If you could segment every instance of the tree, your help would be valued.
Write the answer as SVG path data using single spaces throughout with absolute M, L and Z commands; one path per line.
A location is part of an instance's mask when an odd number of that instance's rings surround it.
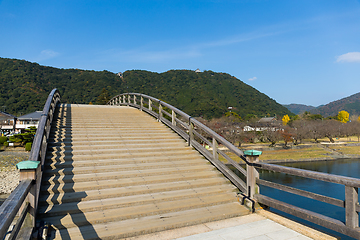
M 274 129 L 269 128 L 267 129 L 266 130 L 262 132 L 265 139 L 270 142 L 270 147 L 271 147 L 275 146 L 276 142 L 278 142 L 282 137 L 279 131 Z
M 242 119 L 237 113 L 229 111 L 230 112 L 226 112 L 225 114 L 225 118 L 226 117 L 230 119 L 230 121 L 234 122 L 238 122 L 242 121 Z
M 101 92 L 101 93 L 96 100 L 95 104 L 100 105 L 106 105 L 109 100 L 110 100 L 109 93 L 104 87 Z
M 349 114 L 348 112 L 343 110 L 344 111 L 341 111 L 339 112 L 337 117 L 339 121 L 343 123 L 347 123 L 349 120 Z
M 324 137 L 327 137 L 330 141 L 331 143 L 335 143 L 334 142 L 333 138 L 340 135 L 340 125 L 341 125 L 338 121 L 331 119 L 330 120 L 326 120 L 322 122 L 322 124 L 318 126 L 318 129 Z
M 282 119 L 282 120 L 284 126 L 288 124 L 287 123 L 290 121 L 290 117 L 288 115 L 284 115 Z
M 307 124 L 309 131 L 309 137 L 313 138 L 317 144 L 318 143 L 319 143 L 318 139 L 324 137 L 323 133 L 320 129 L 321 124 L 322 126 L 322 121 L 318 120 L 314 120 L 312 121 L 308 121 Z
M 284 147 L 287 148 L 287 144 L 290 142 L 292 142 L 294 134 L 293 131 L 295 131 L 291 128 L 287 126 L 286 126 L 284 130 L 280 132 L 281 135 L 284 141 Z
M 294 130 L 294 134 L 293 136 L 295 145 L 301 144 L 301 142 L 302 140 L 307 138 L 310 137 L 309 134 L 309 130 L 308 121 L 304 120 L 296 120 L 291 123 L 291 127 L 292 126 Z

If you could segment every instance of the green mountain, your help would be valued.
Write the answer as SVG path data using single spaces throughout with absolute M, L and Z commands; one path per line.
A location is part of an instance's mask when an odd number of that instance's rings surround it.
M 284 104 L 283 106 L 290 110 L 293 113 L 298 115 L 299 114 L 304 113 L 302 112 L 308 111 L 308 112 L 316 108 L 316 107 L 311 106 L 307 105 L 299 104 L 290 104 L 286 105 Z
M 122 78 L 113 73 L 106 71 L 93 71 L 74 69 L 61 69 L 43 66 L 23 60 L 0 58 L 0 106 L 6 106 L 5 111 L 15 115 L 23 114 L 42 109 L 48 95 L 53 88 L 58 88 L 62 97 L 62 102 L 73 103 L 94 103 L 105 88 L 111 97 L 128 91 L 143 93 L 160 99 L 171 104 L 193 116 L 202 116 L 209 118 L 222 116 L 231 106 L 233 111 L 243 117 L 251 113 L 260 117 L 291 114 L 289 110 L 272 99 L 236 78 L 228 74 L 208 71 L 198 73 L 188 70 L 172 70 L 162 73 L 157 73 L 139 70 L 124 71 Z
M 345 111 L 349 112 L 350 116 L 353 115 L 360 115 L 360 92 L 347 97 L 343 98 L 318 107 L 317 108 L 310 111 L 311 113 L 320 114 L 325 117 L 337 115 L 339 111 L 345 110 Z

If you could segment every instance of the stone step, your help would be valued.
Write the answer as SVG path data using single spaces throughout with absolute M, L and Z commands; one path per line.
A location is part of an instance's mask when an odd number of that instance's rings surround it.
M 63 203 L 59 205 L 54 205 L 40 206 L 38 209 L 38 213 L 40 217 L 48 217 L 59 216 L 63 215 L 65 210 L 68 214 L 84 212 L 97 211 L 104 209 L 111 209 L 116 208 L 129 207 L 137 205 L 147 204 L 164 201 L 178 200 L 190 198 L 196 196 L 200 197 L 203 196 L 210 196 L 214 197 L 218 194 L 234 192 L 235 188 L 225 184 L 220 185 L 216 184 L 211 186 L 201 187 L 189 189 L 174 190 L 165 192 L 146 194 L 142 194 L 110 198 L 95 200 L 83 201 L 77 202 Z
M 54 137 L 56 138 L 52 137 L 49 138 L 49 142 L 54 143 L 71 143 L 76 144 L 79 142 L 83 142 L 90 141 L 88 142 L 97 141 L 152 141 L 150 140 L 158 141 L 171 140 L 176 139 L 180 139 L 180 137 L 176 138 L 176 136 L 170 134 L 164 135 L 157 135 L 155 139 L 155 137 L 149 138 L 149 136 L 131 135 L 118 135 L 112 136 L 106 135 L 98 136 L 94 137 L 94 136 L 90 134 L 79 137 Z
M 132 185 L 124 187 L 118 187 L 99 189 L 80 191 L 74 191 L 74 189 L 70 189 L 68 192 L 53 193 L 51 189 L 47 190 L 50 192 L 45 192 L 40 196 L 39 201 L 42 204 L 46 203 L 50 205 L 57 204 L 72 202 L 86 201 L 100 199 L 110 198 L 135 195 L 149 193 L 163 192 L 183 189 L 187 189 L 224 184 L 225 182 L 220 178 L 210 177 L 205 178 L 200 178 L 191 180 L 183 181 L 180 180 L 172 182 L 163 182 L 151 184 L 144 183 L 144 185 Z
M 236 202 L 236 197 L 234 193 L 223 193 L 216 196 L 196 196 L 192 198 L 168 201 L 161 201 L 140 205 L 110 209 L 97 210 L 99 211 L 74 213 L 70 215 L 66 214 L 63 218 L 55 217 L 45 217 L 43 220 L 51 224 L 52 227 L 56 229 L 60 229 L 84 226 L 91 224 L 107 223 L 109 222 L 120 221 L 154 215 L 159 215 L 172 212 L 176 212 L 193 209 L 218 205 Z M 65 212 L 68 209 L 64 209 Z
M 58 172 L 61 172 L 63 174 L 73 174 L 96 173 L 104 172 L 121 171 L 136 170 L 149 169 L 155 169 L 164 168 L 165 171 L 168 168 L 188 166 L 195 166 L 207 164 L 205 159 L 198 158 L 190 161 L 188 160 L 180 160 L 174 159 L 174 161 L 159 162 L 141 163 L 140 165 L 137 163 L 124 163 L 119 161 L 114 164 L 110 165 L 97 165 L 89 164 L 86 166 L 74 166 L 70 165 L 66 166 L 61 166 L 61 165 L 56 168 L 50 169 L 45 169 L 43 172 L 43 177 L 48 176 L 57 175 Z
M 100 133 L 93 133 L 90 132 L 86 133 L 72 134 L 50 135 L 49 140 L 51 142 L 55 142 L 66 140 L 81 140 L 83 141 L 87 139 L 90 140 L 106 140 L 106 139 L 110 140 L 125 138 L 131 138 L 146 139 L 150 140 L 151 139 L 155 139 L 172 138 L 174 137 L 173 133 L 168 133 L 166 132 L 162 133 L 156 132 L 152 133 L 148 132 L 149 133 L 136 134 L 128 132 L 124 133 L 120 133 L 114 132 L 108 134 Z M 151 134 L 151 137 L 147 136 Z
M 201 165 L 178 167 L 174 167 L 155 169 L 130 170 L 118 172 L 119 171 L 90 173 L 76 174 L 69 172 L 58 171 L 57 173 L 51 175 L 47 175 L 43 176 L 43 181 L 55 182 L 53 181 L 68 183 L 80 182 L 100 180 L 104 180 L 108 179 L 109 180 L 114 179 L 131 178 L 138 177 L 167 175 L 170 174 L 192 172 L 196 172 L 198 173 L 202 171 L 208 172 L 214 170 L 213 166 L 203 164 L 205 165 Z
M 151 141 L 147 138 L 122 138 L 106 139 L 104 136 L 104 140 L 91 139 L 87 139 L 82 141 L 80 140 L 74 141 L 70 139 L 64 139 L 61 143 L 60 141 L 54 142 L 49 141 L 47 145 L 51 147 L 56 146 L 80 146 L 85 145 L 89 146 L 114 145 L 119 145 L 119 143 L 126 143 L 126 145 L 139 144 L 146 144 L 150 143 L 157 144 L 164 144 L 168 143 L 175 144 L 173 143 L 184 144 L 188 145 L 187 144 L 183 139 L 178 138 L 173 138 L 163 139 L 164 138 L 156 139 L 151 139 Z
M 154 149 L 173 148 L 175 149 L 181 147 L 187 147 L 187 144 L 184 142 L 180 143 L 176 142 L 165 142 L 160 144 L 151 142 L 141 143 L 140 144 L 135 142 L 133 143 L 127 144 L 126 141 L 115 141 L 104 145 L 106 144 L 98 145 L 94 145 L 90 144 L 86 145 L 81 145 L 73 144 L 75 145 L 53 146 L 48 146 L 48 152 L 56 153 L 57 152 L 64 152 L 74 151 L 72 152 L 82 151 L 110 149 L 124 150 L 129 149 Z
M 60 168 L 59 169 L 70 167 L 77 167 L 96 166 L 113 165 L 134 163 L 135 164 L 147 163 L 160 162 L 165 162 L 170 161 L 168 162 L 180 161 L 185 160 L 190 162 L 199 160 L 200 159 L 207 162 L 209 161 L 202 159 L 196 152 L 189 154 L 173 154 L 169 156 L 162 155 L 150 157 L 144 156 L 135 156 L 131 155 L 127 157 L 117 158 L 102 159 L 98 159 L 92 160 L 93 159 L 75 160 L 70 159 L 72 158 L 66 160 L 62 159 L 48 159 L 45 163 L 45 168 L 47 169 L 51 168 L 52 169 Z
M 76 155 L 72 156 L 70 153 L 69 155 L 61 154 L 53 155 L 47 154 L 46 159 L 46 161 L 52 160 L 57 161 L 65 161 L 70 160 L 74 161 L 81 160 L 112 159 L 133 158 L 131 159 L 144 157 L 148 156 L 149 157 L 161 157 L 161 156 L 165 157 L 165 156 L 170 158 L 175 155 L 192 155 L 196 152 L 193 150 L 184 151 L 180 150 L 173 150 L 175 151 L 153 152 L 145 152 L 141 151 L 135 152 L 127 152 L 123 151 L 116 153 L 99 154 L 97 153 L 90 154 Z
M 165 214 L 143 217 L 115 222 L 103 223 L 71 228 L 56 231 L 52 237 L 55 239 L 62 239 L 66 238 L 73 239 L 93 239 L 97 238 L 104 239 L 117 239 L 136 236 L 161 231 L 188 226 L 204 223 L 247 214 L 247 210 L 242 207 L 239 203 L 230 203 L 226 204 L 176 212 L 165 213 Z
M 152 146 L 150 145 L 134 145 L 126 146 L 125 144 L 121 144 L 118 146 L 112 146 L 108 148 L 91 148 L 87 149 L 74 147 L 75 148 L 69 147 L 58 147 L 60 148 L 55 147 L 49 150 L 46 155 L 49 156 L 69 155 L 73 156 L 78 155 L 88 155 L 113 153 L 134 152 L 149 152 L 147 153 L 156 152 L 160 152 L 183 151 L 192 151 L 192 148 L 185 146 L 179 146 L 179 144 L 171 146 L 160 146 L 157 144 Z

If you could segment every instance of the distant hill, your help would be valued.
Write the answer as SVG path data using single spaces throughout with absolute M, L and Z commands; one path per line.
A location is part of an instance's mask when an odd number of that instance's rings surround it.
M 345 111 L 349 112 L 350 116 L 353 115 L 360 115 L 360 92 L 345 98 L 335 101 L 331 102 L 328 104 L 321 106 L 317 107 L 317 108 L 310 111 L 310 112 L 315 114 L 316 113 L 320 114 L 325 117 L 337 115 L 339 111 L 345 110 Z
M 61 69 L 43 66 L 23 60 L 0 58 L 0 106 L 6 106 L 6 112 L 16 115 L 23 114 L 42 109 L 48 95 L 53 88 L 58 88 L 62 97 L 62 102 L 73 103 L 94 103 L 104 87 L 111 97 L 127 91 L 143 93 L 160 99 L 171 104 L 193 116 L 202 116 L 209 118 L 222 116 L 230 107 L 242 117 L 252 113 L 258 117 L 291 114 L 289 110 L 264 94 L 255 89 L 229 74 L 207 71 L 198 73 L 188 70 L 172 70 L 162 73 L 157 73 L 139 70 L 124 71 L 122 78 L 113 73 L 106 71 L 93 71 L 74 69 Z
M 308 111 L 308 112 L 316 108 L 317 107 L 307 105 L 299 104 L 289 104 L 287 105 L 282 105 L 284 106 L 293 113 L 297 115 L 302 113 L 306 111 Z

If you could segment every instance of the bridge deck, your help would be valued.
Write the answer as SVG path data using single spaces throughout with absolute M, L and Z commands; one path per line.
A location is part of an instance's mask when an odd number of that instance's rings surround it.
M 84 105 L 71 105 L 63 104 L 54 118 L 39 202 L 38 217 L 52 225 L 51 239 L 108 239 L 129 237 L 244 215 L 249 213 L 247 209 L 239 204 L 236 197 L 236 189 L 196 151 L 189 147 L 179 136 L 147 114 L 133 108 L 123 107 Z

